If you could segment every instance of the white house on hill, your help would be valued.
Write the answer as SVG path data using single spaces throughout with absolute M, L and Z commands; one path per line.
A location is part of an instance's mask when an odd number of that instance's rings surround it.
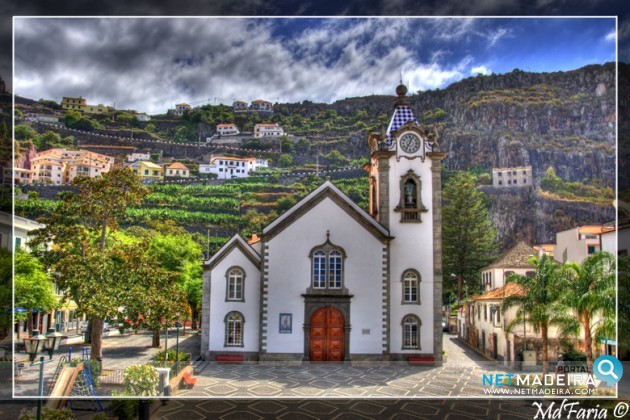
M 312 361 L 407 360 L 440 364 L 442 359 L 441 305 L 442 301 L 441 211 L 440 192 L 441 161 L 447 154 L 440 152 L 434 137 L 421 130 L 405 96 L 408 89 L 402 85 L 397 88 L 398 97 L 393 118 L 386 135 L 372 134 L 368 140 L 371 149 L 370 180 L 370 211 L 364 211 L 328 180 L 262 230 L 259 241 L 248 243 L 237 234 L 204 264 L 203 285 L 203 307 L 201 354 L 208 361 L 226 356 L 251 360 Z

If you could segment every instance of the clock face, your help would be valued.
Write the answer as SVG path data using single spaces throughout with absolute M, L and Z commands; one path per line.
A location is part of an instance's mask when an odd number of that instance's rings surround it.
M 409 133 L 402 135 L 399 141 L 402 150 L 408 153 L 414 153 L 418 151 L 420 147 L 420 139 L 416 135 Z

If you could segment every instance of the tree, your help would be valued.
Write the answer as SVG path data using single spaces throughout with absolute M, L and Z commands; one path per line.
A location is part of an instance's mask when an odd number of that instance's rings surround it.
M 15 126 L 14 130 L 15 132 L 15 136 L 14 136 L 16 140 L 24 140 L 31 139 L 35 138 L 36 134 L 35 130 L 31 127 L 27 125 L 24 124 L 20 124 Z M 6 125 L 5 123 L 5 127 L 6 129 Z
M 289 167 L 293 165 L 293 160 L 290 154 L 282 154 L 278 159 L 277 163 L 278 167 L 284 168 Z
M 45 312 L 50 312 L 58 306 L 58 302 L 54 292 L 53 284 L 44 269 L 40 261 L 36 258 L 22 250 L 18 250 L 15 254 L 15 268 L 14 281 L 15 307 L 25 309 L 26 313 L 16 313 L 15 317 L 19 319 L 26 319 L 29 335 L 32 333 L 33 327 L 32 323 L 33 319 L 33 312 L 36 310 L 41 310 Z
M 139 204 L 148 191 L 129 169 L 115 169 L 98 178 L 80 177 L 74 179 L 72 185 L 78 189 L 78 193 L 67 192 L 53 214 L 45 220 L 46 227 L 33 232 L 34 245 L 52 243 L 52 247 L 42 252 L 44 266 L 55 274 L 55 281 L 77 304 L 81 312 L 87 314 L 90 324 L 91 358 L 100 360 L 102 356 L 102 335 L 104 319 L 115 316 L 128 287 L 125 274 L 118 271 L 130 269 L 117 260 L 122 255 L 119 250 L 120 245 L 107 241 L 109 234 L 118 229 L 118 221 L 124 217 L 127 207 Z
M 607 321 L 614 320 L 615 316 L 615 259 L 613 255 L 607 252 L 599 252 L 591 255 L 579 264 L 573 262 L 565 264 L 563 291 L 564 289 L 563 302 L 575 312 L 581 324 L 583 330 L 587 365 L 592 367 L 593 359 L 593 338 L 597 333 L 597 329 L 605 328 L 614 330 L 614 325 Z M 609 337 L 614 337 L 614 332 Z
M 564 274 L 562 268 L 550 257 L 544 255 L 539 259 L 533 257 L 529 260 L 536 268 L 535 275 L 531 277 L 515 274 L 510 276 L 506 281 L 517 283 L 523 290 L 523 294 L 515 294 L 505 298 L 502 307 L 503 312 L 514 306 L 518 306 L 515 318 L 508 323 L 505 330 L 510 331 L 514 326 L 529 322 L 535 332 L 541 334 L 541 341 L 543 365 L 543 373 L 549 373 L 548 342 L 549 327 L 557 326 L 560 338 L 576 334 L 579 328 L 579 324 L 570 313 L 569 309 L 561 300 L 562 287 Z
M 278 198 L 276 210 L 280 213 L 282 213 L 294 206 L 296 204 L 296 200 L 294 197 L 290 196 L 286 196 L 279 199 Z
M 442 209 L 443 227 L 443 252 L 444 272 L 449 280 L 453 273 L 457 280 L 456 286 L 458 301 L 462 300 L 464 284 L 465 280 L 472 284 L 474 291 L 477 286 L 477 278 L 479 270 L 490 263 L 495 253 L 497 232 L 490 220 L 484 199 L 485 195 L 475 188 L 475 176 L 466 172 L 459 172 L 456 176 L 450 179 L 447 183 L 442 194 L 444 204 Z
M 179 311 L 180 316 L 187 312 L 189 307 L 195 325 L 201 310 L 202 282 L 202 265 L 203 253 L 201 245 L 194 240 L 193 236 L 183 228 L 176 225 L 171 221 L 165 221 L 160 223 L 149 222 L 149 226 L 155 231 L 149 231 L 149 239 L 148 254 L 156 260 L 160 266 L 170 274 L 173 281 L 179 286 L 181 295 L 186 297 L 185 302 L 187 307 Z
M 332 150 L 332 151 L 325 155 L 323 156 L 328 159 L 333 167 L 340 167 L 346 165 L 348 161 L 343 154 L 342 154 L 337 150 Z

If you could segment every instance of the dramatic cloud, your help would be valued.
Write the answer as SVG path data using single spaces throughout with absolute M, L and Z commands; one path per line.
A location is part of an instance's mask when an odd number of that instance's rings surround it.
M 478 74 L 487 75 L 488 75 L 492 74 L 492 70 L 487 67 L 482 65 L 481 66 L 477 66 L 472 68 L 470 74 L 474 76 Z
M 347 97 L 391 93 L 401 77 L 413 91 L 440 88 L 471 74 L 490 72 L 488 62 L 496 73 L 520 67 L 527 54 L 545 55 L 529 27 L 546 29 L 547 22 L 492 19 L 452 19 L 350 18 L 328 19 L 156 18 L 67 19 L 45 18 L 16 18 L 15 23 L 15 65 L 14 86 L 17 94 L 34 99 L 44 98 L 60 101 L 63 96 L 83 96 L 89 103 L 113 105 L 120 109 L 134 109 L 151 113 L 162 113 L 182 101 L 194 106 L 206 103 L 231 103 L 236 99 L 248 101 L 259 98 L 283 102 L 330 102 Z M 591 26 L 601 39 L 614 28 L 614 20 L 601 22 L 577 22 L 565 30 L 567 34 L 554 40 L 541 32 L 549 44 L 567 51 L 574 50 L 568 44 L 578 23 Z M 520 57 L 512 56 L 516 44 L 528 51 Z M 581 49 L 589 48 L 581 41 Z

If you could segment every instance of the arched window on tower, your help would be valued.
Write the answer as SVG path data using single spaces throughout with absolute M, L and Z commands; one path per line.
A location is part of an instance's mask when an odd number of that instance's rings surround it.
M 401 213 L 401 222 L 406 222 L 417 223 L 421 222 L 421 213 L 429 210 L 422 204 L 421 193 L 421 182 L 420 177 L 415 174 L 411 169 L 400 179 L 400 200 L 398 205 L 394 210 Z
M 413 179 L 408 179 L 404 185 L 404 202 L 405 208 L 415 209 L 417 205 L 417 186 Z

